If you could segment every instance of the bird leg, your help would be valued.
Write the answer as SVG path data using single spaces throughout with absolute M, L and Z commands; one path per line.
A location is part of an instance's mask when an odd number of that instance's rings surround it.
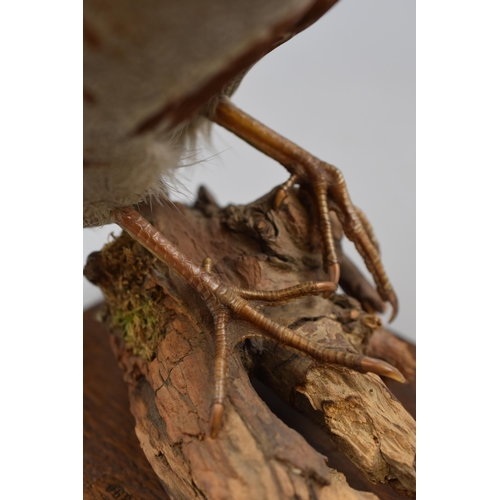
M 363 213 L 352 204 L 343 175 L 339 169 L 320 160 L 290 141 L 286 139 L 234 106 L 227 98 L 222 98 L 210 118 L 268 156 L 276 160 L 291 173 L 291 177 L 278 192 L 275 203 L 278 208 L 292 184 L 299 183 L 304 188 L 310 191 L 316 201 L 319 228 L 322 236 L 324 268 L 334 283 L 338 283 L 340 276 L 340 268 L 335 248 L 331 222 L 329 215 L 330 208 L 334 210 L 341 224 L 344 234 L 351 240 L 362 257 L 375 282 L 378 293 L 383 300 L 390 303 L 393 309 L 390 321 L 394 319 L 398 310 L 397 298 L 381 262 L 378 245 L 371 227 Z
M 215 386 L 210 425 L 210 437 L 215 438 L 220 430 L 224 408 L 228 360 L 230 352 L 227 336 L 227 326 L 230 316 L 244 320 L 258 327 L 263 335 L 307 355 L 318 362 L 345 366 L 363 373 L 372 372 L 404 383 L 404 378 L 400 372 L 386 362 L 365 356 L 332 349 L 328 349 L 319 344 L 302 337 L 288 328 L 273 321 L 261 313 L 248 301 L 255 301 L 271 303 L 281 303 L 301 297 L 321 294 L 334 291 L 338 286 L 332 282 L 308 282 L 276 291 L 257 291 L 238 288 L 224 282 L 212 273 L 212 264 L 210 259 L 205 259 L 201 267 L 191 262 L 164 236 L 157 230 L 141 215 L 130 206 L 113 210 L 111 215 L 114 221 L 150 252 L 167 265 L 195 289 L 206 303 L 214 318 L 216 351 L 214 376 Z
M 340 222 L 334 211 L 330 211 L 330 215 L 333 231 L 334 239 L 341 271 L 339 284 L 347 295 L 352 297 L 358 300 L 365 311 L 369 313 L 373 313 L 378 312 L 383 314 L 386 310 L 386 305 L 373 286 L 343 251 L 341 241 L 343 234 L 342 227 Z M 369 235 L 374 246 L 379 250 L 379 246 L 370 224 L 361 210 L 357 209 L 358 215 Z

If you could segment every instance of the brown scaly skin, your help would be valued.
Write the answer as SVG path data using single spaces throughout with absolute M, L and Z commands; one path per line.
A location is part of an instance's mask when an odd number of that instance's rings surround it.
M 210 435 L 213 439 L 218 435 L 221 425 L 224 408 L 224 401 L 226 390 L 226 376 L 229 351 L 226 329 L 231 314 L 255 325 L 266 335 L 279 343 L 297 350 L 322 363 L 342 365 L 362 372 L 372 372 L 401 382 L 405 380 L 402 374 L 395 368 L 383 361 L 364 356 L 325 348 L 300 336 L 291 330 L 270 320 L 250 304 L 249 300 L 256 300 L 261 302 L 280 303 L 309 295 L 316 295 L 334 292 L 338 286 L 334 282 L 308 282 L 280 290 L 272 291 L 260 291 L 240 289 L 222 281 L 211 272 L 212 265 L 210 259 L 205 259 L 201 267 L 189 261 L 178 249 L 131 206 L 113 210 L 111 218 L 143 246 L 183 278 L 198 291 L 214 317 L 216 350 L 214 373 L 215 385 L 210 424 Z
M 226 98 L 221 98 L 214 112 L 210 117 L 216 123 L 227 129 L 254 147 L 283 165 L 292 175 L 290 179 L 283 187 L 283 191 L 278 193 L 276 203 L 278 207 L 286 194 L 286 190 L 297 182 L 310 191 L 316 201 L 320 229 L 323 240 L 324 266 L 332 281 L 337 285 L 340 275 L 340 269 L 335 249 L 332 227 L 329 215 L 330 207 L 336 212 L 345 234 L 355 245 L 375 281 L 378 293 L 384 301 L 388 301 L 393 309 L 390 321 L 394 320 L 398 310 L 398 300 L 381 262 L 378 245 L 366 216 L 352 204 L 342 173 L 339 169 L 320 160 L 251 117 L 236 107 Z

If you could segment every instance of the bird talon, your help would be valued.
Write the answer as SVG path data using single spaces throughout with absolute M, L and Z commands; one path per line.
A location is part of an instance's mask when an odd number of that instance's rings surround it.
M 224 408 L 223 404 L 219 402 L 215 402 L 212 406 L 211 411 L 209 427 L 210 431 L 210 436 L 213 440 L 217 438 L 221 427 L 223 414 L 224 412 Z
M 288 196 L 288 193 L 293 186 L 297 180 L 297 176 L 293 173 L 288 180 L 283 184 L 279 187 L 274 197 L 273 204 L 273 208 L 276 212 L 280 208 L 283 203 Z
M 284 201 L 288 196 L 287 192 L 282 188 L 284 187 L 280 187 L 276 193 L 274 197 L 273 204 L 273 208 L 276 212 L 280 208 Z
M 371 226 L 363 213 L 352 204 L 343 175 L 339 169 L 320 160 L 290 141 L 268 128 L 233 105 L 229 100 L 224 98 L 218 104 L 212 120 L 235 134 L 248 143 L 280 163 L 291 173 L 291 178 L 278 190 L 274 199 L 274 207 L 279 208 L 285 199 L 287 190 L 295 183 L 301 183 L 303 188 L 310 190 L 315 199 L 320 231 L 323 242 L 323 258 L 325 272 L 329 274 L 331 280 L 338 283 L 339 268 L 332 264 L 337 262 L 332 225 L 329 210 L 332 205 L 342 226 L 343 231 L 347 238 L 352 241 L 363 259 L 375 282 L 378 293 L 383 300 L 390 302 L 393 307 L 392 321 L 397 313 L 397 299 L 381 262 L 378 244 Z
M 227 326 L 231 313 L 235 317 L 248 322 L 259 328 L 263 334 L 281 344 L 297 350 L 319 362 L 344 366 L 363 372 L 370 371 L 400 381 L 404 380 L 401 374 L 387 363 L 360 355 L 326 348 L 299 335 L 290 329 L 273 321 L 250 304 L 249 300 L 253 300 L 277 304 L 301 297 L 330 293 L 336 290 L 337 285 L 334 281 L 322 282 L 306 282 L 290 287 L 273 291 L 261 291 L 240 289 L 222 281 L 216 275 L 211 273 L 212 261 L 208 257 L 203 260 L 202 268 L 189 261 L 177 248 L 132 207 L 123 207 L 112 212 L 113 219 L 138 242 L 178 274 L 202 296 L 214 319 L 215 335 L 214 395 L 210 421 L 210 437 L 217 437 L 221 425 L 224 408 L 223 403 L 226 394 L 227 370 L 230 351 L 227 335 Z M 395 295 L 389 295 L 390 300 L 395 301 Z M 333 274 L 338 273 L 334 266 Z
M 391 290 L 388 295 L 388 300 L 392 307 L 392 312 L 389 322 L 390 324 L 394 320 L 397 315 L 399 309 L 399 305 L 397 297 L 394 291 Z
M 400 383 L 405 383 L 405 378 L 398 369 L 386 362 L 382 360 L 377 359 L 368 357 L 364 357 L 364 358 L 361 362 L 361 371 L 366 372 L 370 372 L 378 374 L 380 376 L 386 377 L 396 381 Z

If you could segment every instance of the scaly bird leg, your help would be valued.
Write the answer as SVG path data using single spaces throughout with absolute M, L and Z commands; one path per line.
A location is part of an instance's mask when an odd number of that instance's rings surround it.
M 391 304 L 393 309 L 390 321 L 394 319 L 398 310 L 397 298 L 381 262 L 377 243 L 372 230 L 365 216 L 353 206 L 348 193 L 343 175 L 339 169 L 320 160 L 251 117 L 233 105 L 227 98 L 222 98 L 210 119 L 232 132 L 245 141 L 284 166 L 292 175 L 291 183 L 298 182 L 304 187 L 311 190 L 315 198 L 319 219 L 319 225 L 323 241 L 324 266 L 332 281 L 338 284 L 340 269 L 336 253 L 328 207 L 332 206 L 341 222 L 344 233 L 354 244 L 372 275 L 381 298 Z M 283 193 L 278 192 L 278 201 L 283 198 Z M 290 182 L 284 186 L 285 190 L 290 187 Z
M 216 298 L 213 296 L 208 299 L 207 304 L 212 314 L 214 320 L 216 352 L 214 362 L 214 389 L 209 426 L 210 437 L 216 438 L 219 432 L 221 426 L 224 409 L 224 402 L 226 394 L 227 380 L 227 370 L 229 354 L 229 347 L 227 335 L 227 325 L 229 318 L 229 311 L 217 303 Z M 202 268 L 206 273 L 211 274 L 213 266 L 212 260 L 207 256 L 202 263 Z
M 363 309 L 370 313 L 378 312 L 383 313 L 385 310 L 385 304 L 380 298 L 377 292 L 349 258 L 343 253 L 339 258 L 341 269 L 340 285 L 345 293 L 349 296 L 353 297 L 359 301 Z
M 221 426 L 226 388 L 226 376 L 229 353 L 226 329 L 230 314 L 253 324 L 262 330 L 262 334 L 274 339 L 279 343 L 297 350 L 322 363 L 341 365 L 362 372 L 372 372 L 404 383 L 404 378 L 400 372 L 386 362 L 364 356 L 326 348 L 302 337 L 286 327 L 278 324 L 266 317 L 250 304 L 248 300 L 271 302 L 281 302 L 308 295 L 317 295 L 335 290 L 337 286 L 334 282 L 309 282 L 277 291 L 259 292 L 240 289 L 222 281 L 211 272 L 212 264 L 209 259 L 205 259 L 201 267 L 191 262 L 166 238 L 132 207 L 114 209 L 111 215 L 114 221 L 150 252 L 167 265 L 199 292 L 214 317 L 216 350 L 215 363 L 215 392 L 211 411 L 210 430 L 211 437 L 217 436 Z
M 335 245 L 337 252 L 341 270 L 341 274 L 339 283 L 346 294 L 357 299 L 364 310 L 370 313 L 378 312 L 383 313 L 386 309 L 385 304 L 373 286 L 358 269 L 343 251 L 341 241 L 343 234 L 341 224 L 335 212 L 331 211 L 330 214 L 333 230 Z M 371 226 L 361 210 L 356 208 L 358 214 L 374 245 L 380 252 L 378 243 L 372 230 Z

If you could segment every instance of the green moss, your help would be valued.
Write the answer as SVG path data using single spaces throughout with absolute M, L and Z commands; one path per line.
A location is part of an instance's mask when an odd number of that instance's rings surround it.
M 155 315 L 155 302 L 146 298 L 144 302 L 139 301 L 134 297 L 134 304 L 130 299 L 121 304 L 112 314 L 112 324 L 122 330 L 126 347 L 131 349 L 137 355 L 149 360 L 153 357 L 156 352 L 157 347 L 162 337 L 159 323 Z
M 155 356 L 158 345 L 163 337 L 168 316 L 163 303 L 164 295 L 160 287 L 151 285 L 149 278 L 154 260 L 153 256 L 134 241 L 131 237 L 124 233 L 102 249 L 101 254 L 102 263 L 101 268 L 103 276 L 100 285 L 109 308 L 112 326 L 118 330 L 123 337 L 126 347 L 132 349 L 134 354 L 150 360 Z

